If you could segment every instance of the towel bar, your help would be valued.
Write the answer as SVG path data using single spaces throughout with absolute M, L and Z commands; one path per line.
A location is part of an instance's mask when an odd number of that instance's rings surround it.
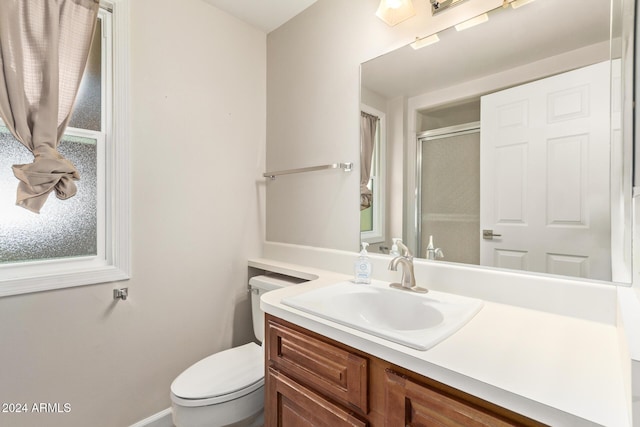
M 274 180 L 278 175 L 282 175 L 300 173 L 322 170 L 331 169 L 342 169 L 346 172 L 351 172 L 354 163 L 348 162 L 346 163 L 336 163 L 325 165 L 316 166 L 285 170 L 279 171 L 267 172 L 263 174 L 263 177 L 268 177 Z

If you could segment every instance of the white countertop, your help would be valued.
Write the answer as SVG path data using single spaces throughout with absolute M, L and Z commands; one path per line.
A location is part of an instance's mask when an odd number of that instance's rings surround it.
M 266 293 L 262 296 L 261 307 L 265 312 L 448 385 L 552 426 L 580 426 L 599 425 L 614 427 L 631 425 L 623 372 L 618 329 L 613 325 L 486 301 L 481 311 L 459 331 L 427 351 L 415 350 L 306 313 L 280 303 L 283 298 L 352 278 L 347 275 L 270 260 L 258 259 L 249 261 L 248 266 L 307 279 L 309 282 Z

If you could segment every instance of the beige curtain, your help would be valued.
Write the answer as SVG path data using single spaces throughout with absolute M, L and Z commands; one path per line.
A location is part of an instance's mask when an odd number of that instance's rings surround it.
M 379 119 L 375 116 L 361 111 L 361 124 L 360 175 L 360 192 L 361 196 L 360 203 L 360 209 L 363 210 L 371 206 L 372 202 L 372 193 L 367 186 L 371 175 L 371 169 L 377 123 Z
M 52 190 L 61 199 L 72 197 L 76 192 L 75 180 L 80 178 L 74 166 L 57 152 L 57 147 L 66 127 L 85 67 L 99 8 L 99 0 L 0 0 L 0 116 L 15 137 L 34 154 L 34 163 L 13 166 L 14 175 L 20 180 L 17 195 L 17 204 L 38 214 Z

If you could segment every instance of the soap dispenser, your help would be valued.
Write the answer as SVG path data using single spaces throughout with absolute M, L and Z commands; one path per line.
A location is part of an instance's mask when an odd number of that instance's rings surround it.
M 355 263 L 355 283 L 360 284 L 370 284 L 371 282 L 372 265 L 370 259 L 369 261 L 368 253 L 366 249 L 369 244 L 366 242 L 361 242 L 362 249 L 356 262 Z
M 403 241 L 399 238 L 392 238 L 393 244 L 391 248 L 390 255 L 395 257 L 400 255 L 399 249 L 397 243 Z

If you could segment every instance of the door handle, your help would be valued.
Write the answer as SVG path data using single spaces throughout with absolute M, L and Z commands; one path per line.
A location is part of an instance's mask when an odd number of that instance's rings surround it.
M 495 237 L 502 237 L 502 235 L 500 234 L 494 234 L 492 229 L 484 229 L 483 232 L 483 239 L 490 240 L 491 240 Z

